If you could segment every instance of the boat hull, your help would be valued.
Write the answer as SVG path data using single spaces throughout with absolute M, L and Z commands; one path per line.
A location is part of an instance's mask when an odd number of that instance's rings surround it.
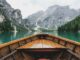
M 0 45 L 0 60 L 37 60 L 41 58 L 44 58 L 55 60 L 53 59 L 58 60 L 80 60 L 80 43 L 73 41 L 70 40 L 65 38 L 53 36 L 48 34 L 36 34 L 38 35 L 33 35 L 29 37 L 20 39 L 18 40 L 12 41 L 5 44 Z M 24 50 L 17 49 L 20 47 L 25 45 L 26 44 L 35 40 L 37 40 L 37 39 L 41 40 L 42 39 L 49 40 L 56 43 L 61 45 L 67 48 L 69 50 L 63 49 L 64 50 L 61 49 L 60 51 L 59 49 L 55 50 L 57 49 L 54 49 L 56 52 L 57 50 L 56 54 L 55 52 L 50 54 L 50 55 L 53 54 L 53 57 L 57 56 L 55 57 L 57 58 L 49 58 L 49 57 L 48 51 L 49 52 L 53 52 L 53 51 L 51 48 L 50 51 L 49 50 L 49 49 L 42 48 L 43 50 L 42 51 L 40 50 L 41 48 L 39 50 L 39 48 L 35 51 L 31 49 L 31 51 L 29 50 L 27 50 L 31 52 L 29 53 L 27 53 L 27 52 L 24 48 Z M 37 56 L 39 56 L 40 56 L 40 52 L 41 52 L 41 56 L 40 58 L 38 57 L 39 58 L 35 58 L 31 57 L 34 55 L 33 54 Z M 46 56 L 48 56 L 48 57 L 42 57 L 43 56 L 43 52 L 45 55 Z M 44 52 L 46 49 L 47 51 L 47 53 Z M 25 51 L 26 53 L 26 54 L 24 53 Z M 57 53 L 57 52 L 59 52 L 59 54 Z M 28 55 L 31 54 L 33 55 Z M 59 51 L 57 51 L 58 50 L 59 50 Z M 31 53 L 32 52 L 34 53 Z M 38 52 L 38 55 L 37 54 Z

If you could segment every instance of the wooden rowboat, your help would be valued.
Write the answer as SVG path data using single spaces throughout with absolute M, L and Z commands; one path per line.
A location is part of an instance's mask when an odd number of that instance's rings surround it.
M 80 60 L 80 43 L 78 42 L 74 42 L 76 41 L 69 40 L 65 38 L 58 37 L 47 34 L 36 34 L 38 35 L 33 35 L 29 37 L 20 39 L 19 40 L 15 40 L 4 44 L 0 45 L 0 60 Z

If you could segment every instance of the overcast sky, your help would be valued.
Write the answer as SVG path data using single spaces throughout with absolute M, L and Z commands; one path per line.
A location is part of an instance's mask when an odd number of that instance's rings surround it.
M 68 5 L 72 8 L 79 9 L 80 7 L 80 0 L 7 0 L 9 4 L 11 4 L 12 7 L 16 9 L 20 9 L 22 13 L 23 17 L 24 18 L 40 10 L 46 10 L 49 6 L 56 5 L 62 5 L 63 6 Z

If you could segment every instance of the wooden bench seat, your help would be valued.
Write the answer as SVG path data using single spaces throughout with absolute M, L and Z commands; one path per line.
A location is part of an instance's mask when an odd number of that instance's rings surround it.
M 36 40 L 28 43 L 23 46 L 19 47 L 18 50 L 20 50 L 25 49 L 29 51 L 34 51 L 32 50 L 37 51 L 51 51 L 55 50 L 66 49 L 65 47 L 61 45 L 54 42 L 48 40 L 40 39 L 41 40 Z

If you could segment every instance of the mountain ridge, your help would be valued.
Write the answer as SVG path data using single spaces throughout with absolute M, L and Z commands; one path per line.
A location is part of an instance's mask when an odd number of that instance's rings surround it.
M 29 19 L 28 21 L 30 21 L 30 22 L 34 22 L 33 25 L 35 25 L 36 26 L 35 23 L 37 23 L 40 27 L 43 27 L 43 28 L 48 28 L 48 29 L 55 29 L 56 27 L 59 27 L 74 19 L 76 16 L 80 15 L 80 13 L 79 13 L 80 11 L 79 10 L 72 9 L 69 6 L 59 6 L 59 5 L 50 6 L 46 11 L 44 11 L 42 15 L 40 15 L 34 20 L 34 18 L 32 17 L 32 15 L 28 16 L 32 18 L 26 18 Z M 36 16 L 38 15 L 39 13 L 32 14 Z M 38 20 L 38 21 L 37 20 Z M 37 22 L 36 22 L 37 21 Z

